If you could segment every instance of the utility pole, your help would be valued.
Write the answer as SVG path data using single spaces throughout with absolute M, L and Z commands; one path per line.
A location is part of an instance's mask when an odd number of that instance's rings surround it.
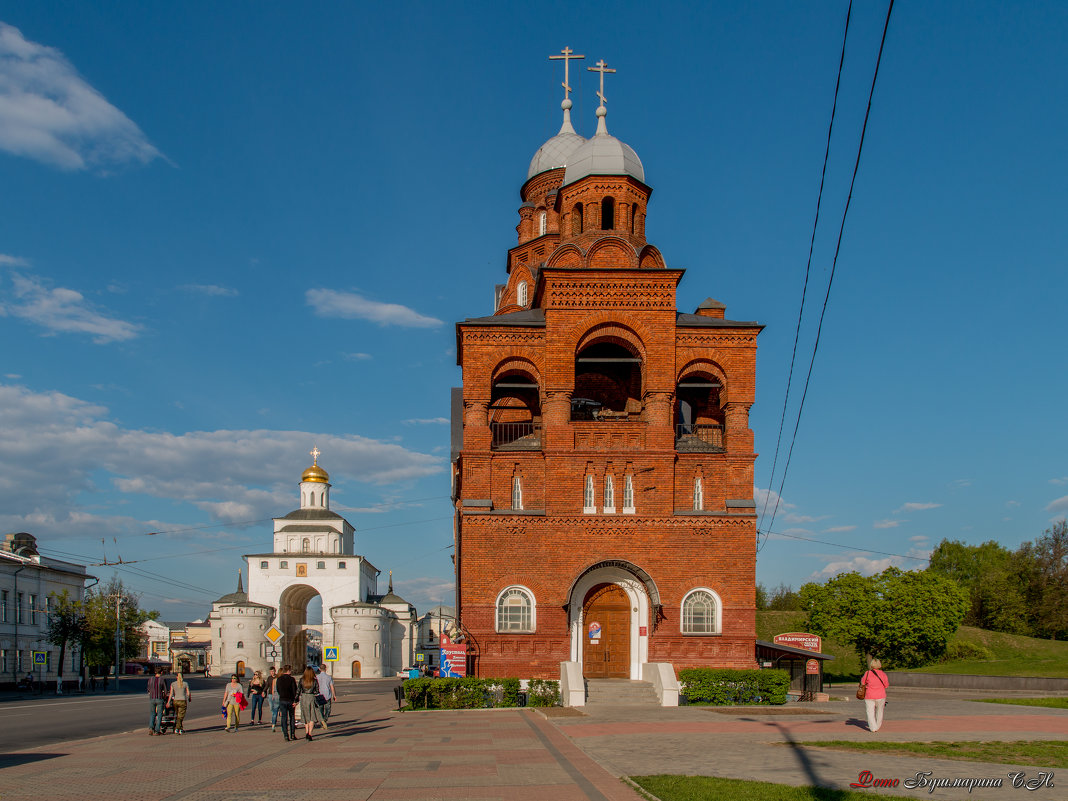
M 116 621 L 115 644 L 115 683 L 114 688 L 117 693 L 119 690 L 120 632 L 121 623 L 120 612 L 120 607 L 122 599 L 122 595 L 117 592 L 115 596 L 116 606 Z

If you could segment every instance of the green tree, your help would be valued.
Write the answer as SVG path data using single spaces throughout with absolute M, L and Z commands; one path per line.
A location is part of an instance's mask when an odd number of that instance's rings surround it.
M 802 609 L 801 599 L 799 594 L 792 589 L 792 586 L 781 583 L 773 592 L 768 601 L 767 609 L 777 611 L 798 611 Z
M 761 583 L 756 584 L 756 593 L 755 597 L 756 609 L 762 611 L 767 609 L 768 599 L 768 593 L 766 587 Z
M 809 631 L 853 645 L 864 665 L 871 656 L 877 656 L 889 666 L 900 668 L 916 667 L 936 660 L 944 651 L 949 638 L 956 632 L 968 608 L 968 594 L 954 581 L 931 571 L 902 571 L 896 568 L 889 568 L 876 576 L 865 577 L 856 572 L 841 574 L 823 584 L 807 583 L 800 590 L 801 603 L 808 616 Z
M 97 667 L 104 667 L 114 664 L 116 628 L 119 632 L 120 659 L 128 659 L 138 656 L 143 642 L 143 637 L 138 627 L 155 614 L 140 609 L 140 596 L 128 590 L 120 579 L 112 578 L 109 582 L 87 592 L 84 604 L 86 623 L 86 636 L 83 651 L 87 664 Z M 117 612 L 119 626 L 115 626 Z
M 932 552 L 929 570 L 954 580 L 969 593 L 969 608 L 964 623 L 982 628 L 1016 634 L 1032 634 L 1024 591 L 1025 585 L 1023 574 L 1028 563 L 1028 558 L 1010 551 L 993 540 L 974 546 L 969 546 L 962 542 L 945 539 Z
M 63 670 L 68 644 L 80 644 L 83 649 L 87 636 L 87 620 L 82 602 L 71 597 L 68 590 L 63 590 L 61 594 L 52 593 L 53 609 L 47 624 L 47 637 L 50 643 L 60 647 L 60 654 L 58 666 L 58 688 L 62 686 L 63 678 Z
M 1024 543 L 1017 553 L 1022 564 L 1024 592 L 1032 626 L 1035 636 L 1061 640 L 1068 639 L 1068 521 L 1061 520 L 1055 524 L 1033 543 Z

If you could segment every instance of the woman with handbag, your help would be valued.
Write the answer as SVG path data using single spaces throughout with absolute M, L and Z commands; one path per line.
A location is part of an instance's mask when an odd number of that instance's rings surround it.
M 882 669 L 882 663 L 878 658 L 872 658 L 869 664 L 869 668 L 861 678 L 857 693 L 858 699 L 863 699 L 865 703 L 868 728 L 873 733 L 879 731 L 883 723 L 884 711 L 886 700 L 886 690 L 888 686 L 888 679 L 886 674 Z
M 315 723 L 319 722 L 325 724 L 316 697 L 319 693 L 314 671 L 310 667 L 305 670 L 299 685 L 299 704 L 301 716 L 305 726 L 306 734 L 305 740 L 313 740 L 312 733 Z

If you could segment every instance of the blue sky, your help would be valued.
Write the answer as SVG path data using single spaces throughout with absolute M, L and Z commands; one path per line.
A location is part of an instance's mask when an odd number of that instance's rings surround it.
M 119 574 L 167 619 L 203 617 L 211 600 L 231 590 L 241 555 L 270 545 L 270 519 L 297 506 L 296 484 L 315 444 L 334 483 L 332 504 L 357 526 L 357 551 L 395 575 L 397 591 L 422 609 L 451 598 L 447 399 L 456 384 L 454 321 L 491 313 L 530 157 L 560 126 L 561 70 L 546 58 L 566 45 L 619 71 L 607 77 L 608 129 L 637 150 L 654 191 L 646 232 L 672 266 L 686 269 L 677 304 L 689 312 L 708 295 L 726 303 L 728 317 L 762 321 L 755 408 L 758 498 L 769 488 L 847 3 L 649 4 L 301 4 L 265 3 L 101 4 L 45 2 L 5 3 L 0 23 L 0 529 L 35 533 L 48 554 L 83 561 L 142 560 Z M 914 568 L 942 537 L 1017 546 L 1068 512 L 1068 427 L 1065 423 L 1066 161 L 1068 8 L 1062 3 L 902 2 L 895 7 L 815 369 L 774 530 L 758 556 L 758 579 L 771 586 L 895 564 Z M 828 276 L 885 12 L 883 3 L 859 3 L 854 11 L 796 372 L 803 377 Z M 586 136 L 595 130 L 595 75 L 573 72 L 575 127 Z M 801 385 L 794 386 L 786 428 L 791 430 Z

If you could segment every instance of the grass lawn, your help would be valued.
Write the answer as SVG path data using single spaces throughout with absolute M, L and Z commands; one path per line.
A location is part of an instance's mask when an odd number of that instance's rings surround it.
M 1068 642 L 1047 640 L 1000 633 L 962 625 L 954 639 L 982 645 L 993 653 L 993 660 L 957 660 L 911 669 L 907 672 L 966 674 L 975 675 L 1021 676 L 1068 678 Z M 825 663 L 825 681 L 837 682 L 858 680 L 861 672 L 859 659 L 853 649 L 824 637 L 823 651 L 834 656 L 835 660 Z M 758 611 L 756 617 L 758 639 L 770 641 L 776 634 L 806 630 L 806 614 L 802 612 L 784 612 Z
M 879 794 L 874 796 L 871 792 L 850 791 L 816 787 L 799 787 L 762 782 L 699 776 L 654 775 L 629 777 L 634 782 L 663 801 L 870 801 L 874 797 L 885 799 L 903 799 L 907 796 Z
M 1068 698 L 1064 697 L 1045 697 L 1043 698 L 1007 698 L 973 699 L 978 702 L 1041 707 L 1063 709 L 1068 709 Z
M 1068 741 L 1055 741 L 1044 741 L 980 742 L 976 741 L 958 742 L 899 742 L 808 741 L 800 744 L 809 747 L 820 747 L 846 751 L 874 751 L 891 754 L 920 755 L 954 760 L 1026 765 L 1049 768 L 1068 768 Z

